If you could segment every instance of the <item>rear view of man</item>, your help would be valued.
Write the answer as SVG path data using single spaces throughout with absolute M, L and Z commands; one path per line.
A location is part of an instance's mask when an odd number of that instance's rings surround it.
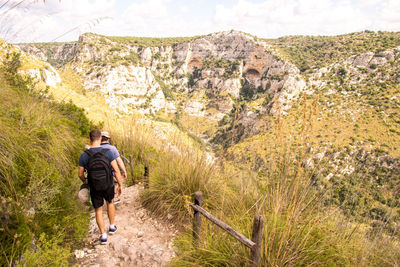
M 102 212 L 102 207 L 104 203 L 104 199 L 106 200 L 109 222 L 109 233 L 113 234 L 118 230 L 114 223 L 115 209 L 113 201 L 115 193 L 114 190 L 114 182 L 112 178 L 112 170 L 113 170 L 119 186 L 117 194 L 119 198 L 122 192 L 122 181 L 121 176 L 116 159 L 117 155 L 111 150 L 100 146 L 101 142 L 101 132 L 98 130 L 92 130 L 90 133 L 91 148 L 83 152 L 80 157 L 79 162 L 78 174 L 80 179 L 85 183 L 88 183 L 90 188 L 90 195 L 93 206 L 95 209 L 97 224 L 101 233 L 100 240 L 102 244 L 107 244 L 107 234 L 105 231 L 104 222 Z M 85 168 L 88 172 L 88 176 L 86 179 L 84 174 Z

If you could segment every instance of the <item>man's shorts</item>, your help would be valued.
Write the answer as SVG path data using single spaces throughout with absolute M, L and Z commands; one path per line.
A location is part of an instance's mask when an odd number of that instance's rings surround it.
M 114 184 L 113 186 L 103 191 L 97 191 L 93 189 L 95 188 L 90 188 L 90 194 L 92 203 L 94 208 L 98 208 L 104 205 L 104 198 L 110 204 L 113 199 L 115 194 L 114 189 Z

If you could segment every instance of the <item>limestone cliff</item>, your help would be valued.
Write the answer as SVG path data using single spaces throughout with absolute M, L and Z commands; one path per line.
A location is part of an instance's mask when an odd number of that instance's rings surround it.
M 85 89 L 102 91 L 108 104 L 118 112 L 128 114 L 134 111 L 147 114 L 163 112 L 175 114 L 180 113 L 193 117 L 204 117 L 209 120 L 217 122 L 231 115 L 238 100 L 243 98 L 254 103 L 250 112 L 239 112 L 238 124 L 244 129 L 251 128 L 249 133 L 246 129 L 239 138 L 256 133 L 258 128 L 257 118 L 271 110 L 275 112 L 272 99 L 280 99 L 280 105 L 288 109 L 292 100 L 305 88 L 305 83 L 294 65 L 281 59 L 271 51 L 266 44 L 247 34 L 236 31 L 216 33 L 172 45 L 146 46 L 127 39 L 123 40 L 92 34 L 83 34 L 76 43 L 64 43 L 20 45 L 22 49 L 42 60 L 51 62 L 62 70 L 69 67 L 81 75 Z

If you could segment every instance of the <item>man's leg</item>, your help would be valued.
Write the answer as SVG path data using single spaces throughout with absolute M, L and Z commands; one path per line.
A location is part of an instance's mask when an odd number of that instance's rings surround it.
M 115 211 L 114 201 L 113 200 L 115 195 L 114 186 L 111 186 L 107 191 L 107 195 L 106 193 L 105 198 L 107 206 L 107 210 L 109 221 L 109 234 L 114 234 L 117 230 L 117 228 L 114 223 Z
M 103 213 L 103 208 L 102 206 L 100 207 L 95 209 L 96 219 L 97 224 L 100 230 L 101 234 L 104 234 L 105 232 L 104 226 Z
M 113 180 L 114 178 L 114 191 L 115 195 L 117 194 L 119 186 L 119 184 L 118 184 L 116 179 L 114 175 Z M 119 198 L 115 199 L 114 200 L 114 205 L 116 205 L 120 203 L 121 201 L 121 199 Z
M 101 233 L 102 234 L 104 234 L 105 233 L 103 216 L 103 208 L 104 202 L 103 197 L 100 192 L 96 191 L 92 188 L 90 190 L 91 199 L 93 206 L 95 209 L 96 221 L 98 226 Z
M 115 207 L 113 201 L 110 202 L 106 201 L 107 205 L 107 210 L 108 214 L 109 222 L 110 225 L 114 225 L 115 209 Z M 104 224 L 103 227 L 104 229 Z

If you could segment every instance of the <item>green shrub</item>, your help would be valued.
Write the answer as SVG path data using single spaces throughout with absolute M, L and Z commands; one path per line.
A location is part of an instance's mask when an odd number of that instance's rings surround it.
M 167 46 L 172 46 L 177 44 L 194 40 L 201 37 L 202 36 L 186 37 L 167 37 L 163 38 L 141 37 L 129 37 L 109 36 L 103 36 L 101 37 L 106 38 L 112 41 L 127 44 L 135 45 L 143 47 Z
M 156 81 L 160 86 L 163 92 L 165 97 L 172 100 L 175 98 L 173 93 L 171 87 L 170 87 L 164 83 L 164 81 L 157 75 L 153 72 L 152 72 L 154 77 Z
M 244 98 L 244 99 L 248 101 L 252 100 L 257 91 L 256 87 L 253 85 L 247 82 L 241 87 L 240 92 L 240 96 Z
M 118 52 L 122 50 L 122 48 L 120 47 L 113 47 L 109 49 L 109 53 L 110 51 L 111 53 L 115 51 Z
M 140 61 L 139 57 L 137 53 L 131 51 L 129 55 L 125 56 L 124 59 L 128 62 L 134 65 L 137 65 Z

